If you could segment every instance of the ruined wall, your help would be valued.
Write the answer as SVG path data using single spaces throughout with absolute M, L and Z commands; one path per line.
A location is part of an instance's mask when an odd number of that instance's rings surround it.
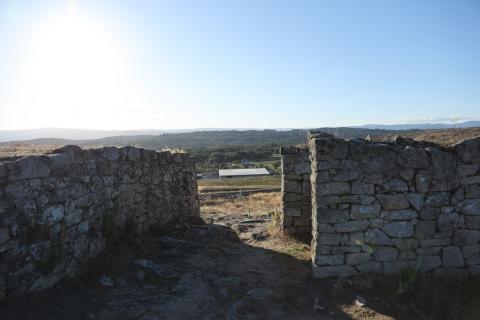
M 311 222 L 312 211 L 311 202 L 311 189 L 310 176 L 311 172 L 309 156 L 309 151 L 307 147 L 287 147 L 281 149 L 282 161 L 281 165 L 282 171 L 282 184 L 281 188 L 282 194 L 282 212 L 280 221 L 281 229 L 286 233 L 300 239 L 306 240 L 310 240 L 312 231 Z
M 375 143 L 362 140 L 345 140 L 317 132 L 310 132 L 309 143 L 312 171 L 311 180 L 312 184 L 313 228 L 312 252 L 313 272 L 315 277 L 348 276 L 360 273 L 375 273 L 396 274 L 405 269 L 411 268 L 423 272 L 431 272 L 436 275 L 461 277 L 480 271 L 480 138 L 464 141 L 448 149 L 435 145 L 399 139 L 390 143 Z
M 163 225 L 176 221 L 182 221 L 200 215 L 194 164 L 187 154 L 174 154 L 127 147 L 118 149 L 113 147 L 99 149 L 83 150 L 74 146 L 68 146 L 47 155 L 25 157 L 19 160 L 0 162 L 0 299 L 8 295 L 15 295 L 34 290 L 50 287 L 63 278 L 77 274 L 83 262 L 103 251 L 107 242 L 116 238 L 127 232 L 141 232 L 153 225 Z

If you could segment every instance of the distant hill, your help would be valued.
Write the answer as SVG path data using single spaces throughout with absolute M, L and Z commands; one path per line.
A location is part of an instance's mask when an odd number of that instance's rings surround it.
M 0 142 L 11 141 L 28 140 L 42 138 L 55 138 L 75 140 L 96 139 L 113 136 L 142 135 L 155 135 L 167 132 L 182 132 L 185 130 L 100 130 L 78 129 L 52 128 L 40 128 L 38 129 L 12 130 L 0 130 Z
M 409 124 L 395 124 L 391 125 L 373 124 L 368 124 L 360 126 L 354 127 L 357 128 L 380 129 L 391 130 L 411 130 L 418 129 L 422 130 L 433 129 L 440 129 L 461 128 L 465 128 L 480 127 L 480 121 L 468 121 L 454 124 L 438 123 L 431 123 Z
M 0 130 L 0 142 L 15 141 L 22 141 L 43 138 L 49 138 L 66 139 L 78 141 L 87 140 L 108 139 L 105 141 L 116 141 L 122 144 L 126 141 L 135 141 L 147 139 L 147 141 L 149 136 L 154 137 L 162 135 L 161 141 L 166 141 L 169 145 L 173 139 L 176 143 L 177 139 L 191 139 L 198 141 L 197 137 L 199 132 L 206 133 L 199 136 L 203 138 L 211 138 L 221 132 L 221 135 L 227 135 L 225 140 L 242 136 L 252 137 L 252 132 L 260 132 L 265 131 L 264 134 L 259 134 L 259 138 L 272 138 L 268 131 L 275 131 L 279 133 L 279 140 L 286 136 L 280 132 L 287 132 L 287 136 L 295 135 L 299 132 L 306 132 L 307 129 L 277 129 L 273 130 L 253 129 L 233 129 L 223 128 L 209 129 L 209 128 L 197 129 L 159 130 L 155 129 L 135 130 L 100 130 L 78 129 L 52 128 L 40 128 L 38 129 L 14 130 Z M 320 129 L 341 135 L 346 138 L 365 136 L 367 134 L 371 134 L 375 135 L 388 133 L 393 130 L 415 130 L 438 129 L 480 127 L 480 121 L 469 121 L 455 124 L 437 123 L 405 124 L 384 125 L 380 124 L 368 124 L 360 126 L 333 128 L 325 127 Z M 166 134 L 188 134 L 183 136 L 163 136 Z M 387 130 L 383 132 L 379 131 L 370 133 L 367 129 Z M 228 145 L 236 142 L 233 140 L 225 143 Z M 358 129 L 366 129 L 363 131 L 358 131 Z
M 133 145 L 150 149 L 179 148 L 190 150 L 194 149 L 224 146 L 238 146 L 269 145 L 280 146 L 302 144 L 306 142 L 307 129 L 294 129 L 292 130 L 233 130 L 211 131 L 201 131 L 177 133 L 164 133 L 156 135 L 129 135 L 106 137 L 98 139 L 82 139 L 78 140 L 54 138 L 43 138 L 28 140 L 15 141 L 10 143 L 32 144 L 34 145 L 61 144 L 94 145 L 113 145 L 118 146 Z M 397 133 L 399 131 L 378 129 L 356 128 L 318 128 L 321 130 L 343 138 L 363 138 L 369 135 L 374 136 L 378 136 Z

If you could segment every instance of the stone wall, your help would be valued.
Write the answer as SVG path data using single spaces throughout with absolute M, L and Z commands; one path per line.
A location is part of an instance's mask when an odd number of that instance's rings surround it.
M 308 147 L 291 147 L 281 148 L 282 161 L 281 165 L 282 171 L 282 212 L 280 221 L 281 229 L 286 233 L 297 238 L 304 240 L 310 240 L 312 231 L 311 222 L 312 211 L 311 202 L 311 189 L 310 176 L 311 172 Z
M 113 147 L 99 149 L 83 150 L 74 146 L 67 146 L 47 155 L 30 156 L 17 160 L 0 162 L 0 299 L 8 295 L 15 295 L 52 286 L 63 278 L 77 274 L 83 262 L 103 251 L 107 242 L 120 236 L 126 232 L 141 232 L 153 225 L 163 225 L 199 216 L 199 205 L 194 164 L 187 154 L 174 154 L 127 147 L 118 149 Z
M 311 179 L 312 185 L 313 229 L 312 252 L 313 272 L 315 277 L 348 276 L 360 273 L 373 273 L 396 274 L 405 269 L 415 269 L 421 272 L 430 272 L 437 276 L 452 277 L 463 277 L 480 271 L 480 138 L 464 141 L 450 148 L 444 148 L 437 145 L 400 139 L 386 143 L 376 143 L 363 140 L 345 140 L 317 132 L 310 132 L 309 144 L 312 172 Z

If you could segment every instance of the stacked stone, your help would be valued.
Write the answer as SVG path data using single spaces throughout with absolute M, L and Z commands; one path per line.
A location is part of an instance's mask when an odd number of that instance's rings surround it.
M 310 181 L 311 167 L 309 157 L 309 151 L 307 147 L 295 147 L 281 148 L 280 152 L 282 156 L 282 212 L 280 224 L 283 231 L 288 234 L 303 240 L 310 240 L 312 228 L 311 223 L 312 210 L 311 207 L 311 185 Z
M 82 263 L 104 250 L 106 242 L 122 235 L 127 227 L 132 232 L 142 232 L 152 225 L 163 225 L 176 221 L 186 220 L 199 215 L 199 205 L 194 163 L 187 154 L 173 154 L 129 147 L 119 148 L 111 147 L 99 149 L 83 150 L 75 146 L 68 146 L 47 155 L 25 157 L 19 160 L 0 162 L 0 300 L 8 293 L 14 295 L 50 287 L 63 278 L 77 274 Z
M 398 139 L 389 143 L 373 143 L 362 140 L 343 140 L 318 132 L 311 132 L 309 142 L 312 164 L 312 190 L 313 224 L 312 257 L 314 277 L 349 276 L 359 273 L 374 273 L 397 274 L 403 270 L 410 269 L 446 277 L 463 277 L 480 271 L 480 138 L 464 141 L 451 148 L 443 148 L 437 145 Z

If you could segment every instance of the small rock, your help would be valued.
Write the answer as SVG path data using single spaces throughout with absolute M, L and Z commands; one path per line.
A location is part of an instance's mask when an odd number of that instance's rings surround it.
M 175 224 L 174 227 L 174 229 L 178 231 L 179 230 L 183 229 L 183 225 L 181 224 Z
M 112 279 L 104 275 L 100 278 L 100 284 L 104 287 L 113 287 L 115 283 L 114 282 Z
M 313 309 L 315 311 L 324 311 L 325 309 L 324 307 L 320 305 L 319 300 L 319 298 L 317 297 L 314 302 Z
M 135 265 L 143 267 L 150 271 L 151 271 L 162 277 L 169 278 L 178 276 L 177 275 L 177 273 L 172 270 L 166 269 L 168 268 L 163 268 L 157 264 L 151 261 L 144 259 L 138 259 L 134 261 Z
M 143 281 L 145 277 L 145 272 L 143 271 L 138 271 L 136 275 L 137 280 L 139 281 Z
M 91 313 L 87 313 L 87 319 L 92 320 L 96 318 L 95 314 Z
M 357 295 L 355 301 L 356 306 L 361 307 L 363 307 L 366 303 L 366 299 L 359 295 Z
M 251 298 L 257 300 L 262 300 L 269 296 L 273 294 L 273 291 L 265 288 L 256 288 L 249 290 L 246 297 Z

